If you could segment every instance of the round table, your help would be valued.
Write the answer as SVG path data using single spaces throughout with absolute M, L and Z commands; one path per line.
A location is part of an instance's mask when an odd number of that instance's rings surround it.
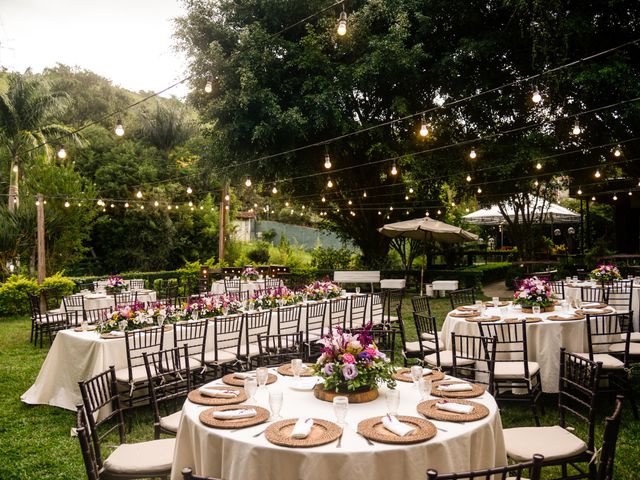
M 181 480 L 181 470 L 185 467 L 193 468 L 194 473 L 232 480 L 260 479 L 266 480 L 330 478 L 334 479 L 363 478 L 370 480 L 386 480 L 390 478 L 424 480 L 428 468 L 434 468 L 441 472 L 459 471 L 506 465 L 506 457 L 500 416 L 494 399 L 487 393 L 474 400 L 486 405 L 491 413 L 483 419 L 467 423 L 433 422 L 439 429 L 435 437 L 425 442 L 411 445 L 393 445 L 378 443 L 371 446 L 354 431 L 361 420 L 386 414 L 385 387 L 381 387 L 379 398 L 369 403 L 348 405 L 347 424 L 340 449 L 335 442 L 311 448 L 290 448 L 273 445 L 263 435 L 253 436 L 266 428 L 267 423 L 239 430 L 226 430 L 207 427 L 199 421 L 199 413 L 208 408 L 186 400 L 178 433 L 172 472 L 172 480 Z M 335 421 L 332 404 L 316 399 L 311 391 L 297 391 L 290 388 L 292 378 L 279 375 L 277 382 L 258 391 L 255 401 L 257 405 L 268 408 L 268 389 L 281 389 L 285 397 L 281 413 L 284 418 L 297 418 L 307 416 Z M 399 414 L 420 417 L 415 408 L 420 399 L 417 389 L 411 383 L 397 382 L 400 393 Z
M 550 315 L 561 315 L 573 313 L 574 309 L 564 312 L 557 306 L 555 312 L 545 312 L 535 316 L 542 318 L 542 322 L 526 324 L 528 360 L 539 364 L 543 391 L 549 393 L 558 393 L 560 350 L 563 346 L 570 352 L 584 352 L 588 351 L 586 320 L 569 320 L 565 321 L 547 320 Z M 442 328 L 441 342 L 444 349 L 451 349 L 451 333 L 466 335 L 480 335 L 477 323 L 465 321 L 465 318 L 452 316 L 449 311 Z M 498 308 L 488 307 L 483 315 L 498 315 L 504 318 L 517 318 L 521 319 L 534 316 L 530 313 L 523 313 L 518 307 L 504 307 Z

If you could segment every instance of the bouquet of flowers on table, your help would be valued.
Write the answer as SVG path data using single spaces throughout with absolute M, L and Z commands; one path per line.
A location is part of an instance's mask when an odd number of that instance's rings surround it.
M 308 300 L 317 300 L 328 299 L 340 296 L 342 290 L 340 286 L 325 278 L 324 280 L 315 282 L 305 287 L 302 293 L 306 295 Z
M 316 375 L 324 378 L 324 391 L 348 392 L 375 389 L 379 383 L 385 383 L 390 388 L 394 388 L 396 383 L 393 377 L 394 369 L 384 353 L 379 351 L 373 340 L 371 333 L 372 324 L 370 322 L 361 332 L 354 334 L 345 332 L 340 328 L 333 329 L 332 332 L 318 341 L 321 346 L 321 355 L 312 367 Z
M 260 275 L 258 271 L 253 267 L 248 266 L 250 267 L 246 267 L 242 270 L 240 275 L 241 279 L 246 280 L 256 280 L 258 279 Z
M 136 302 L 135 304 L 128 306 L 120 307 L 114 310 L 108 318 L 96 326 L 96 330 L 100 333 L 106 333 L 117 330 L 128 331 L 150 327 L 154 325 L 154 318 L 148 314 L 142 304 Z
M 281 286 L 261 292 L 257 292 L 250 297 L 249 302 L 252 309 L 265 309 L 274 308 L 281 306 L 293 305 L 297 303 L 301 300 L 301 295 L 288 288 L 285 286 Z
M 118 293 L 122 291 L 127 289 L 127 286 L 121 276 L 109 276 L 105 289 L 109 294 Z
M 595 269 L 590 272 L 590 278 L 595 281 L 600 282 L 609 282 L 622 279 L 620 272 L 616 265 L 612 264 L 599 264 Z
M 514 295 L 514 304 L 518 304 L 526 308 L 530 308 L 534 306 L 539 306 L 542 308 L 550 307 L 554 305 L 555 297 L 551 286 L 548 281 L 537 278 L 536 276 L 522 280 L 518 289 Z

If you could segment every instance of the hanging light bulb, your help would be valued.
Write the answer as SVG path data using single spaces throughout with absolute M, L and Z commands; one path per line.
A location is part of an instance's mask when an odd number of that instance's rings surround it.
M 577 195 L 582 195 L 582 191 L 580 186 L 577 191 Z
M 70 206 L 70 202 L 67 201 L 66 200 L 64 204 L 65 208 L 69 208 Z
M 115 206 L 112 202 L 112 204 L 110 204 L 110 208 L 115 208 Z
M 124 128 L 120 119 L 118 119 L 116 123 L 115 130 L 115 134 L 120 137 L 122 137 L 124 134 L 125 133 Z
M 338 23 L 337 31 L 338 35 L 343 36 L 346 34 L 347 28 L 347 15 L 345 10 L 344 9 L 344 3 L 343 5 L 343 9 L 339 16 Z
M 469 158 L 474 159 L 477 157 L 477 154 L 475 150 L 473 149 L 472 149 L 469 154 Z
M 330 157 L 328 150 L 326 152 L 325 150 L 324 161 L 324 168 L 328 170 L 329 169 L 331 169 L 332 165 Z
M 230 198 L 229 194 L 226 194 L 224 198 L 224 200 L 228 202 L 230 199 Z
M 193 206 L 193 202 L 191 201 L 190 200 L 188 204 L 190 208 L 191 207 Z
M 616 147 L 613 152 L 614 156 L 616 157 L 620 157 L 622 153 L 619 147 Z
M 248 177 L 247 177 L 244 183 L 247 188 L 251 187 L 252 183 L 250 178 Z
M 363 198 L 367 198 L 367 193 L 365 190 L 363 193 Z
M 537 187 L 539 186 L 539 183 L 537 179 L 534 181 L 534 186 Z
M 125 202 L 124 206 L 125 208 L 129 208 L 129 203 L 127 202 Z
M 321 201 L 321 202 L 325 203 L 326 201 L 326 200 L 325 196 L 322 196 Z
M 409 200 L 409 196 L 407 195 L 405 195 L 405 200 L 409 201 L 407 200 Z
M 254 202 L 253 207 L 257 209 L 258 205 L 259 204 L 255 203 Z
M 466 178 L 466 180 L 467 182 L 471 182 L 471 176 L 468 174 Z
M 12 170 L 14 173 L 18 173 L 19 168 L 17 164 L 13 166 Z
M 414 193 L 414 190 L 411 186 L 409 189 L 409 193 L 411 194 Z
M 428 218 L 430 215 L 429 211 L 426 211 L 425 214 Z
M 393 206 L 390 206 L 389 209 L 391 211 L 393 211 Z
M 157 201 L 158 200 L 154 201 L 154 206 L 157 207 L 159 206 L 159 202 Z
M 382 215 L 382 212 L 380 211 L 378 211 L 378 215 Z
M 594 196 L 592 196 L 591 199 L 592 201 L 596 201 L 596 197 Z
M 542 168 L 542 164 L 540 162 L 537 162 L 536 166 L 535 164 L 535 168 L 538 170 L 541 170 Z
M 191 187 L 189 185 L 186 190 L 187 194 L 191 194 L 193 191 Z
M 302 205 L 301 209 L 304 210 L 305 210 L 306 206 L 305 208 L 305 205 Z
M 287 202 L 289 201 L 285 202 L 285 207 L 289 207 L 289 202 Z
M 537 86 L 535 86 L 534 89 L 531 99 L 533 102 L 533 103 L 537 104 L 541 102 L 542 98 Z
M 468 207 L 465 209 L 466 213 L 469 213 L 470 211 L 470 210 Z
M 601 173 L 600 173 L 599 169 L 597 169 L 594 175 L 595 178 L 599 178 L 601 177 Z
M 207 81 L 205 85 L 204 90 L 207 93 L 211 93 L 213 89 L 213 81 L 211 77 L 208 77 Z
M 613 197 L 612 197 L 615 202 L 618 198 L 616 194 L 614 193 Z
M 633 194 L 632 191 L 629 191 L 628 194 L 630 196 L 634 195 Z
M 478 187 L 477 192 L 479 194 L 483 193 L 482 192 L 482 191 L 481 187 Z
M 332 188 L 333 187 L 333 183 L 331 179 L 329 178 L 327 182 L 327 186 L 328 188 Z
M 274 194 L 277 194 L 278 192 L 278 190 L 275 184 L 274 185 L 272 189 L 272 193 Z
M 67 157 L 67 153 L 63 145 L 61 145 L 59 151 L 58 149 L 57 155 L 59 159 L 64 159 Z
M 421 125 L 419 133 L 421 137 L 425 138 L 424 137 L 428 136 L 429 131 L 427 126 L 426 119 L 424 114 L 422 114 L 421 119 Z
M 136 193 L 136 197 L 139 199 L 141 199 L 143 195 L 141 191 L 140 190 Z
M 582 131 L 579 125 L 579 122 L 577 117 L 576 117 L 574 126 L 572 130 L 572 134 L 575 135 L 579 135 L 581 132 Z
M 144 210 L 144 205 L 141 204 L 140 207 L 141 210 Z
M 456 203 L 455 205 L 455 202 L 452 201 L 451 204 L 452 207 L 455 207 Z
M 395 161 L 394 162 L 391 171 L 391 175 L 396 176 L 398 172 Z

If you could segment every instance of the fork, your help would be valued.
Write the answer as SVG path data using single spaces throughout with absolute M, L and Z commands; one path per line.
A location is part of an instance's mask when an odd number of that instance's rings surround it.
M 369 439 L 360 433 L 361 432 L 356 431 L 357 434 L 366 440 L 366 441 L 370 446 L 374 446 L 375 444 Z
M 336 445 L 336 448 L 341 448 L 342 437 L 343 435 L 344 430 L 342 429 L 338 438 L 338 441 Z

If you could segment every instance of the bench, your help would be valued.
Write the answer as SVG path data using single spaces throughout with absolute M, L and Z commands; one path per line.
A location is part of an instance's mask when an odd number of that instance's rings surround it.
M 380 283 L 380 271 L 334 271 L 334 276 L 333 281 L 340 284 L 345 283 L 370 283 L 372 293 L 374 290 L 373 283 Z

